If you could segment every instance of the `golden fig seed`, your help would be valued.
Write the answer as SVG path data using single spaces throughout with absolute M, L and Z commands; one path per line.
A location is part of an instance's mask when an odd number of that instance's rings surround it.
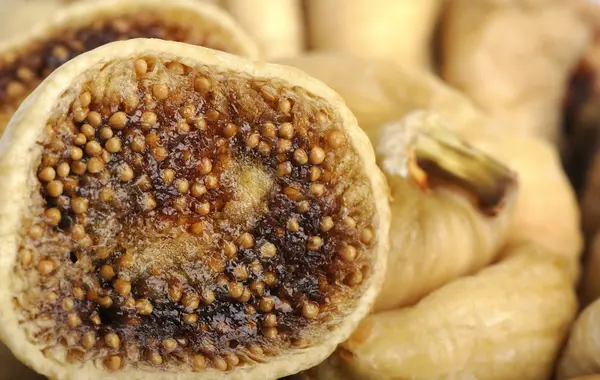
M 90 173 L 95 174 L 99 173 L 103 171 L 105 167 L 105 162 L 102 158 L 96 157 L 92 157 L 88 162 L 87 167 L 87 171 Z
M 314 165 L 317 165 L 322 163 L 325 159 L 325 152 L 322 148 L 318 147 L 315 147 L 311 149 L 310 154 L 310 163 Z
M 41 181 L 48 182 L 49 182 L 55 179 L 56 175 L 55 169 L 51 167 L 47 167 L 43 169 L 39 173 L 38 177 Z
M 109 126 L 113 128 L 118 130 L 122 129 L 126 126 L 127 120 L 127 116 L 125 112 L 120 111 L 115 113 L 109 118 L 108 122 Z
M 61 212 L 56 208 L 51 208 L 46 210 L 44 214 L 45 214 L 47 224 L 51 226 L 56 226 L 59 224 L 62 217 Z
M 305 302 L 302 307 L 302 315 L 306 318 L 312 319 L 317 317 L 320 311 L 319 307 L 316 303 L 312 302 Z
M 162 342 L 162 346 L 164 350 L 166 353 L 170 353 L 176 350 L 177 346 L 177 342 L 173 339 L 164 339 Z
M 118 137 L 112 137 L 105 143 L 105 147 L 108 152 L 112 153 L 116 153 L 120 151 L 122 147 L 122 142 L 120 138 Z
M 131 291 L 131 283 L 125 280 L 121 279 L 117 279 L 114 283 L 114 288 L 116 292 L 125 297 L 129 295 Z
M 82 339 L 82 346 L 86 349 L 90 349 L 94 347 L 96 342 L 96 338 L 95 333 L 90 331 L 90 332 L 85 333 Z
M 59 197 L 63 192 L 63 183 L 59 180 L 51 180 L 46 187 L 46 190 L 48 194 L 52 197 Z
M 202 370 L 206 368 L 206 361 L 205 357 L 199 354 L 197 354 L 193 356 L 192 361 L 192 367 L 193 371 L 197 372 Z
M 142 76 L 145 74 L 146 74 L 148 67 L 147 62 L 143 59 L 137 59 L 134 63 L 134 65 L 135 71 L 138 76 Z
M 360 241 L 364 244 L 369 244 L 373 241 L 374 235 L 373 231 L 371 228 L 367 227 L 361 230 L 360 237 Z
M 72 328 L 75 328 L 81 325 L 81 320 L 78 314 L 76 313 L 70 313 L 67 317 L 67 325 Z
M 154 96 L 157 100 L 165 100 L 169 95 L 169 90 L 166 84 L 153 84 L 152 87 L 152 92 Z
M 79 214 L 81 214 L 87 211 L 89 205 L 89 201 L 85 198 L 79 197 L 73 197 L 71 200 L 71 207 L 74 213 Z
M 100 114 L 99 113 L 95 111 L 92 111 L 88 113 L 87 120 L 90 125 L 97 128 L 98 127 L 100 126 L 102 122 L 102 118 Z
M 146 111 L 142 113 L 140 120 L 141 126 L 147 129 L 153 127 L 157 122 L 157 116 L 154 112 Z
M 307 163 L 308 161 L 308 156 L 305 150 L 301 148 L 295 150 L 293 154 L 294 160 L 297 164 L 303 165 Z
M 144 315 L 150 315 L 153 311 L 153 307 L 150 301 L 146 299 L 139 299 L 141 300 L 137 300 L 135 306 L 137 314 Z
M 109 333 L 105 335 L 104 340 L 107 346 L 114 349 L 118 349 L 120 346 L 120 340 L 119 336 L 115 333 Z
M 316 251 L 317 250 L 321 247 L 323 243 L 322 239 L 318 236 L 313 236 L 308 239 L 307 248 L 312 251 Z
M 68 176 L 70 172 L 70 167 L 68 163 L 64 162 L 60 164 L 59 164 L 56 170 L 56 173 L 58 176 L 63 178 Z
M 117 370 L 121 368 L 122 361 L 121 357 L 117 355 L 107 357 L 104 361 L 104 364 L 106 368 L 112 371 L 113 371 Z
M 261 248 L 261 253 L 262 257 L 267 258 L 273 258 L 276 254 L 276 249 L 275 245 L 269 242 L 266 242 Z
M 48 275 L 52 273 L 55 269 L 56 268 L 56 264 L 51 260 L 47 259 L 43 260 L 42 260 L 38 263 L 37 268 L 38 272 L 43 275 Z
M 248 249 L 253 247 L 254 245 L 254 239 L 253 237 L 250 233 L 246 232 L 244 233 L 238 237 L 237 243 L 242 247 Z

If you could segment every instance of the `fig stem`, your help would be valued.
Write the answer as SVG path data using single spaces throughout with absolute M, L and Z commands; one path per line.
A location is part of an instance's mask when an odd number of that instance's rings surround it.
M 508 194 L 513 190 L 517 183 L 516 174 L 506 166 L 489 155 L 478 149 L 445 128 L 436 115 L 418 112 L 407 116 L 398 123 L 385 126 L 379 150 L 388 153 L 393 143 L 395 154 L 391 157 L 384 157 L 382 165 L 387 172 L 391 165 L 387 158 L 393 159 L 396 168 L 392 172 L 399 172 L 404 178 L 409 178 L 423 190 L 428 191 L 438 187 L 457 187 L 475 197 L 478 206 L 483 213 L 494 216 L 503 208 Z M 397 168 L 398 158 L 402 159 L 404 168 Z M 398 135 L 403 148 L 398 152 Z

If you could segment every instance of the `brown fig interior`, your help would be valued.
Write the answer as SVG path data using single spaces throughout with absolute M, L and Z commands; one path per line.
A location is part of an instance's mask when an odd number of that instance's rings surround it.
M 18 259 L 15 268 L 15 306 L 27 335 L 48 357 L 61 363 L 92 361 L 108 369 L 148 367 L 197 371 L 209 367 L 223 371 L 319 344 L 357 304 L 368 283 L 377 237 L 377 220 L 370 182 L 338 114 L 324 99 L 277 79 L 261 79 L 211 66 L 189 65 L 155 55 L 114 60 L 75 79 L 61 100 L 70 107 L 56 107 L 46 124 L 37 167 L 33 168 L 30 212 L 24 219 Z
M 226 32 L 208 20 L 198 21 L 193 24 L 186 22 L 178 22 L 168 17 L 161 17 L 155 12 L 135 10 L 123 12 L 118 15 L 99 15 L 96 19 L 78 26 L 59 28 L 42 39 L 31 41 L 17 49 L 0 54 L 0 132 L 2 132 L 9 117 L 17 108 L 25 97 L 45 78 L 58 67 L 78 55 L 113 41 L 137 38 L 156 38 L 193 44 L 238 54 L 238 47 L 232 45 Z

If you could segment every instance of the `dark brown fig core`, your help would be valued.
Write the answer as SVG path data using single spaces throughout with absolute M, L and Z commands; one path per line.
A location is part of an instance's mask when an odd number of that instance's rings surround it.
M 42 40 L 34 41 L 18 50 L 0 53 L 0 133 L 2 132 L 8 119 L 28 94 L 55 69 L 74 57 L 108 43 L 115 41 L 144 37 L 183 42 L 229 52 L 236 53 L 228 43 L 227 38 L 223 32 L 207 24 L 205 28 L 200 25 L 187 25 L 163 18 L 152 12 L 135 10 L 126 12 L 116 17 L 99 16 L 98 20 L 88 25 L 76 27 L 68 27 L 57 30 Z
M 146 56 L 113 61 L 86 74 L 82 89 L 65 93 L 73 99 L 68 110 L 56 109 L 47 124 L 32 196 L 31 214 L 25 218 L 15 275 L 21 285 L 15 304 L 30 340 L 42 347 L 44 354 L 60 362 L 94 361 L 109 370 L 142 367 L 200 371 L 207 367 L 226 371 L 238 366 L 250 365 L 287 352 L 314 346 L 355 307 L 371 276 L 377 225 L 371 184 L 337 114 L 324 99 L 275 79 L 256 79 L 240 73 Z

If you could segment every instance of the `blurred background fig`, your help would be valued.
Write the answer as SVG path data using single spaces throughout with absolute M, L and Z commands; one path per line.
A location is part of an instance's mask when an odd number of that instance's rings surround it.
M 306 47 L 305 36 L 306 32 L 304 22 L 303 5 L 301 0 L 221 0 L 220 3 L 257 42 L 264 57 L 268 60 L 290 57 L 302 53 Z
M 429 43 L 432 39 L 438 15 L 444 2 L 437 0 L 354 0 L 350 1 L 340 0 L 306 0 L 306 13 L 308 41 L 309 49 L 317 52 L 322 51 L 346 54 L 351 56 L 386 60 L 416 67 L 432 67 L 432 50 Z
M 442 29 L 442 77 L 451 85 L 462 91 L 484 110 L 498 121 L 500 129 L 518 134 L 538 136 L 556 144 L 561 138 L 561 116 L 563 96 L 570 76 L 589 42 L 591 35 L 589 26 L 585 19 L 590 1 L 581 0 L 510 0 L 506 1 L 490 0 L 474 1 L 468 0 L 453 0 L 448 3 Z

